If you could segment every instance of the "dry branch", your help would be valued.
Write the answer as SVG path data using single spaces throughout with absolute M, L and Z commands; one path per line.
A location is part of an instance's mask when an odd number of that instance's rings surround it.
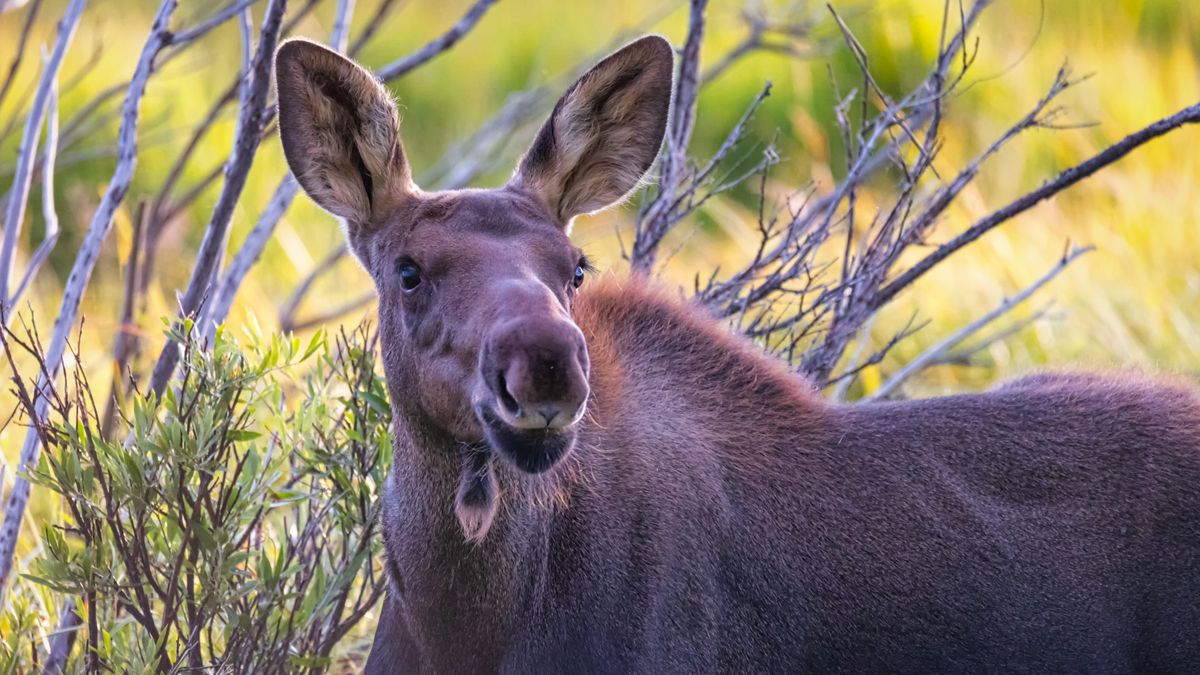
M 10 90 L 22 63 L 27 43 L 32 31 L 32 27 L 38 14 L 42 0 L 34 0 L 30 6 L 20 33 L 13 57 L 3 84 L 0 87 L 0 106 L 2 106 L 5 99 Z M 0 2 L 0 11 L 3 11 L 3 2 Z
M 451 28 L 413 53 L 384 66 L 377 71 L 377 77 L 384 82 L 389 82 L 402 76 L 423 65 L 438 55 L 450 49 L 468 33 L 498 0 L 477 0 Z
M 700 51 L 704 32 L 707 0 L 691 0 L 687 36 L 682 50 L 664 142 L 664 147 L 659 160 L 659 183 L 657 193 L 637 218 L 630 260 L 636 270 L 647 272 L 653 267 L 659 243 L 678 219 L 674 217 L 677 204 L 677 190 L 683 183 L 689 168 L 688 152 L 696 115 L 696 105 L 700 87 L 699 68 Z
M 225 251 L 233 213 L 245 184 L 261 139 L 267 98 L 270 90 L 270 73 L 286 7 L 286 0 L 270 0 L 253 60 L 246 64 L 241 87 L 239 120 L 233 151 L 225 169 L 225 180 L 199 250 L 189 283 L 180 302 L 179 315 L 181 319 L 196 318 L 209 294 Z M 180 356 L 178 345 L 169 337 L 150 378 L 149 391 L 160 396 L 174 372 Z M 243 24 L 244 44 L 248 51 L 251 38 L 248 26 Z
M 989 231 L 1120 159 L 1144 144 L 1182 126 L 1200 123 L 1200 102 L 1132 133 L 1085 161 L 1062 172 L 1059 176 L 988 215 L 951 240 L 941 245 L 934 251 L 890 282 L 878 293 L 871 305 L 874 309 L 882 307 L 901 291 L 946 258 Z
M 865 400 L 879 400 L 888 398 L 907 380 L 936 362 L 964 341 L 977 333 L 995 320 L 1026 300 L 1066 269 L 1074 260 L 1095 249 L 1090 247 L 1070 248 L 1048 272 L 1014 295 L 1007 297 L 997 306 L 982 316 L 955 331 L 930 347 L 895 373 Z
M 173 45 L 182 45 L 202 37 L 210 31 L 236 16 L 241 14 L 258 0 L 236 0 L 226 5 L 215 13 L 209 18 L 196 25 L 175 34 L 171 41 Z
M 45 67 L 29 110 L 18 153 L 15 172 L 7 203 L 3 240 L 0 246 L 0 301 L 3 305 L 2 312 L 8 317 L 14 312 L 13 299 L 9 294 L 9 281 L 16 252 L 17 240 L 21 232 L 33 171 L 40 131 L 46 116 L 65 54 L 70 45 L 86 3 L 82 0 L 72 0 L 59 23 L 57 41 Z
M 246 237 L 213 290 L 213 297 L 206 307 L 206 313 L 201 325 L 208 336 L 227 316 L 237 292 L 250 269 L 258 259 L 298 192 L 298 185 L 290 172 L 281 179 L 270 200 L 251 231 Z M 339 0 L 336 8 L 330 46 L 339 51 L 346 50 L 355 2 L 351 0 Z M 384 2 L 379 11 L 386 11 L 389 3 Z
M 91 221 L 66 283 L 59 311 L 44 358 L 47 368 L 38 379 L 30 422 L 32 427 L 26 435 L 20 457 L 20 470 L 6 503 L 4 520 L 0 528 L 0 589 L 6 588 L 12 571 L 14 553 L 31 486 L 26 476 L 36 465 L 41 445 L 37 429 L 44 424 L 49 411 L 49 397 L 53 395 L 54 383 L 66 352 L 68 335 L 75 323 L 81 301 L 117 210 L 124 199 L 133 177 L 137 162 L 137 133 L 141 103 L 149 79 L 155 71 L 157 57 L 168 45 L 181 43 L 170 30 L 168 23 L 177 5 L 177 0 L 163 0 L 157 11 L 128 87 L 123 105 L 117 144 L 117 165 Z M 189 39 L 196 39 L 201 34 L 192 34 Z
M 50 649 L 42 673 L 46 675 L 58 675 L 64 671 L 68 658 L 82 625 L 82 621 L 76 609 L 76 601 L 74 597 L 69 597 L 62 603 L 58 625 L 50 638 Z
M 46 140 L 44 146 L 42 180 L 42 206 L 44 225 L 43 239 L 28 261 L 25 272 L 8 302 L 9 307 L 15 310 L 28 287 L 48 258 L 58 241 L 60 229 L 60 225 L 55 204 L 55 193 L 54 172 L 59 140 L 59 106 L 57 85 L 52 85 L 50 93 L 50 102 L 47 114 L 46 131 Z
M 701 84 L 706 84 L 720 77 L 742 59 L 754 52 L 769 52 L 791 56 L 797 58 L 810 58 L 818 54 L 817 50 L 810 48 L 802 48 L 800 44 L 809 40 L 812 28 L 811 22 L 771 17 L 759 7 L 748 7 L 741 15 L 746 25 L 746 34 L 744 38 L 704 71 L 701 76 Z

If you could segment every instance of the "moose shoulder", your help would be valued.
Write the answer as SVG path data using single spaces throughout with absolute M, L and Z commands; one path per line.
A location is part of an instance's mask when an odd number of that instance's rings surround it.
M 783 366 L 685 301 L 637 276 L 587 278 L 591 268 L 566 235 L 572 218 L 618 201 L 641 181 L 662 143 L 671 90 L 672 49 L 653 35 L 634 42 L 600 62 L 564 94 L 506 187 L 427 194 L 412 182 L 391 97 L 368 72 L 333 52 L 305 40 L 285 42 L 276 56 L 281 139 L 296 179 L 319 205 L 345 219 L 350 245 L 376 284 L 385 369 L 395 415 L 395 456 L 382 514 L 391 586 L 367 672 L 664 672 L 1187 671 L 1200 662 L 1200 397 L 1185 384 L 1083 375 L 1040 375 L 978 395 L 879 405 L 831 406 Z

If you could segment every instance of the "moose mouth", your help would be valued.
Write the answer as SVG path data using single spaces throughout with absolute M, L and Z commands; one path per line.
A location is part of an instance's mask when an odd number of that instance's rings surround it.
M 573 427 L 551 428 L 516 428 L 504 422 L 489 404 L 480 404 L 475 411 L 483 427 L 486 439 L 491 448 L 524 472 L 531 474 L 545 473 L 574 448 L 577 434 Z

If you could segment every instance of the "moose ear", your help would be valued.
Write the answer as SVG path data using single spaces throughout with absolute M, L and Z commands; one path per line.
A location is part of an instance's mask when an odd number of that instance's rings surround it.
M 596 211 L 617 202 L 635 187 L 652 164 L 661 146 L 669 111 L 672 86 L 673 49 L 664 38 L 652 35 L 639 39 L 605 58 L 565 92 L 522 160 L 511 183 L 534 194 L 564 227 L 575 215 Z
M 275 61 L 280 136 L 287 162 L 300 185 L 316 203 L 328 211 L 347 220 L 353 236 L 357 227 L 369 224 L 373 215 L 383 214 L 415 189 L 399 137 L 397 109 L 386 89 L 368 71 L 330 49 L 307 40 L 295 39 L 284 42 L 277 51 Z

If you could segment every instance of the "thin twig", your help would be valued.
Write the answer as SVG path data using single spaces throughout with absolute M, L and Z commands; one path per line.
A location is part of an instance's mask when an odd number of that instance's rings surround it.
M 812 27 L 811 23 L 798 21 L 788 22 L 773 19 L 762 12 L 748 9 L 743 14 L 743 19 L 746 23 L 746 36 L 704 71 L 701 77 L 702 84 L 708 84 L 730 70 L 738 62 L 754 52 L 768 52 L 787 55 L 797 58 L 808 58 L 817 55 L 817 50 L 803 50 L 796 44 L 809 38 Z
M 150 217 L 150 211 L 144 202 L 139 205 L 135 218 L 125 273 L 125 283 L 117 330 L 113 346 L 113 379 L 101 424 L 101 432 L 104 437 L 110 438 L 118 416 L 122 395 L 126 388 L 125 373 L 129 362 L 137 351 L 141 338 L 138 327 L 133 321 L 137 310 L 138 290 L 143 269 L 141 254 L 145 245 L 146 224 Z
M 81 618 L 76 610 L 76 597 L 70 596 L 62 602 L 59 621 L 57 626 L 50 638 L 50 647 L 45 664 L 42 671 L 43 675 L 58 675 L 64 671 L 69 656 L 82 625 Z
M 366 307 L 377 298 L 376 292 L 372 290 L 340 305 L 335 306 L 323 312 L 293 322 L 281 327 L 282 330 L 299 332 L 317 326 L 324 324 L 357 310 Z
M 636 270 L 647 272 L 653 267 L 658 246 L 671 227 L 672 213 L 677 202 L 677 189 L 683 182 L 688 169 L 688 152 L 696 115 L 696 105 L 700 86 L 699 69 L 700 51 L 704 33 L 707 0 L 690 0 L 688 31 L 680 58 L 678 74 L 676 79 L 672 106 L 664 140 L 664 149 L 659 161 L 659 181 L 658 192 L 638 218 L 636 225 L 630 260 Z
M 452 47 L 460 40 L 477 24 L 497 0 L 477 0 L 451 28 L 413 53 L 380 68 L 376 74 L 381 81 L 390 82 L 414 70 Z
M 996 307 L 933 345 L 886 380 L 880 387 L 864 400 L 869 401 L 881 400 L 889 397 L 907 380 L 941 358 L 964 340 L 981 330 L 993 321 L 1027 299 L 1056 277 L 1074 261 L 1081 256 L 1094 250 L 1093 246 L 1073 248 L 1064 254 L 1051 270 L 1016 294 L 1006 298 Z
M 298 184 L 290 172 L 282 178 L 266 208 L 260 216 L 254 227 L 245 239 L 217 284 L 205 318 L 201 325 L 210 337 L 216 326 L 226 319 L 238 290 L 252 266 L 257 262 L 276 228 L 298 193 Z M 330 39 L 330 46 L 339 51 L 345 51 L 349 38 L 349 32 L 355 4 L 354 0 L 339 0 L 336 9 L 333 29 Z M 379 11 L 384 12 L 387 7 L 386 1 Z
M 959 235 L 942 245 L 882 288 L 869 307 L 874 309 L 881 307 L 892 299 L 900 292 L 943 260 L 992 229 L 1120 159 L 1146 143 L 1184 125 L 1200 123 L 1200 102 L 1134 132 L 1085 161 L 1062 172 L 1059 176 L 986 216 Z
M 6 76 L 3 85 L 0 85 L 0 106 L 2 106 L 5 99 L 10 90 L 22 63 L 27 43 L 32 32 L 32 28 L 40 8 L 42 0 L 34 0 L 29 7 L 16 47 L 15 51 Z
M 60 231 L 60 224 L 55 203 L 55 191 L 54 174 L 59 138 L 59 106 L 57 85 L 53 85 L 50 94 L 50 103 L 47 115 L 46 132 L 42 176 L 42 206 L 44 225 L 44 234 L 43 239 L 28 261 L 25 271 L 8 304 L 10 308 L 16 308 L 29 285 L 49 257 L 57 243 Z
M 44 423 L 49 411 L 49 402 L 43 392 L 52 389 L 52 382 L 61 366 L 69 333 L 75 322 L 81 300 L 117 210 L 129 187 L 137 162 L 136 136 L 141 102 L 158 53 L 168 44 L 171 35 L 168 24 L 178 0 L 164 0 L 158 10 L 131 81 L 122 110 L 122 122 L 118 134 L 118 162 L 112 178 L 92 218 L 89 228 L 68 278 L 45 358 L 48 370 L 39 379 L 37 390 L 41 395 L 36 402 L 31 421 L 32 427 L 26 436 L 21 452 L 19 473 L 8 498 L 3 523 L 0 527 L 0 593 L 6 588 L 12 571 L 14 554 L 31 487 L 27 477 L 37 464 L 41 440 L 35 428 Z
M 65 54 L 70 45 L 86 3 L 85 0 L 72 0 L 59 23 L 57 42 L 47 62 L 36 92 L 31 103 L 18 153 L 15 173 L 9 195 L 6 212 L 3 239 L 0 249 L 0 300 L 4 305 L 4 314 L 9 317 L 13 312 L 13 302 L 9 295 L 9 280 L 25 213 L 41 127 L 46 116 L 52 95 Z
M 210 31 L 220 26 L 234 17 L 239 15 L 258 0 L 235 0 L 214 13 L 210 18 L 188 29 L 177 32 L 171 41 L 172 46 L 182 45 L 201 38 Z
M 242 86 L 239 120 L 232 154 L 225 170 L 225 180 L 200 247 L 190 280 L 180 302 L 179 315 L 181 319 L 195 318 L 202 310 L 225 251 L 234 210 L 245 184 L 262 136 L 263 112 L 270 89 L 270 72 L 286 6 L 286 0 L 270 0 L 252 62 L 248 63 Z M 173 339 L 169 338 L 153 370 L 148 390 L 159 396 L 174 373 L 180 353 Z

